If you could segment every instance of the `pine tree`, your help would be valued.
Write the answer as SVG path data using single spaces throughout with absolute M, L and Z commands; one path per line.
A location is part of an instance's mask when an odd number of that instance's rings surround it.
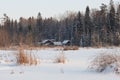
M 36 23 L 37 21 L 36 26 L 37 26 L 35 32 L 36 30 L 36 34 L 37 40 L 35 41 L 41 41 L 42 37 L 43 26 L 42 25 L 42 17 L 40 12 L 39 11 L 37 18 L 37 19 Z
M 100 42 L 99 43 L 101 42 L 102 44 L 100 45 L 105 46 L 105 44 L 107 41 L 107 21 L 106 17 L 107 11 L 107 6 L 104 4 L 103 3 L 101 7 L 100 5 L 101 10 L 100 11 L 100 19 L 99 26 L 100 24 L 98 32 L 100 33 L 98 34 L 99 36 L 100 41 L 99 39 Z
M 80 11 L 77 13 L 77 15 L 74 20 L 74 26 L 73 24 L 74 28 L 74 41 L 75 45 L 81 46 L 80 45 L 81 36 L 83 35 L 83 25 L 81 17 L 82 18 Z
M 91 42 L 92 28 L 92 24 L 90 16 L 90 10 L 88 5 L 86 8 L 86 9 L 84 21 L 85 29 L 85 33 L 86 37 L 85 35 L 86 38 L 83 40 L 87 40 L 85 42 L 86 46 L 91 46 Z
M 116 28 L 115 23 L 115 13 L 114 2 L 111 0 L 110 3 L 110 7 L 109 18 L 110 22 L 109 20 L 110 24 L 109 29 L 111 33 L 111 44 L 114 45 L 115 41 L 115 34 L 116 30 L 115 26 Z
M 110 11 L 109 16 L 110 24 L 110 28 L 111 32 L 114 32 L 115 30 L 115 10 L 113 1 L 111 0 L 110 3 Z
M 120 43 L 120 3 L 117 7 L 117 12 L 115 18 L 115 24 L 116 28 L 115 26 L 116 30 L 115 35 L 115 40 L 114 44 L 118 46 Z
M 120 32 L 120 3 L 117 7 L 117 11 L 115 19 L 116 19 L 116 26 L 117 32 Z

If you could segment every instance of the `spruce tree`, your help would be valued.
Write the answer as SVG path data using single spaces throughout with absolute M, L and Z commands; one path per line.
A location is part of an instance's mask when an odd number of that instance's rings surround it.
M 84 21 L 85 29 L 85 39 L 83 40 L 87 40 L 85 42 L 86 46 L 91 46 L 91 37 L 92 33 L 91 35 L 92 31 L 91 33 L 92 29 L 92 25 L 90 15 L 90 10 L 88 5 L 86 8 L 86 9 Z

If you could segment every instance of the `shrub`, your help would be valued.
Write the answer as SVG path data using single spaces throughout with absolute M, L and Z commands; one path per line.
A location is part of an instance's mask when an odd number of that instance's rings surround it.
M 101 53 L 103 54 L 100 54 L 94 57 L 94 59 L 92 60 L 90 65 L 89 68 L 98 72 L 102 72 L 108 68 L 109 66 L 110 70 L 112 70 L 116 73 L 120 73 L 120 55 L 118 54 L 113 54 L 109 53 L 111 54 Z

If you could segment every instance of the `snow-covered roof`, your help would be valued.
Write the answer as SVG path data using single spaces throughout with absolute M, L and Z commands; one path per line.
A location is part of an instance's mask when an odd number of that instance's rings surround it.
M 50 40 L 43 40 L 42 43 L 45 43 Z
M 65 40 L 61 43 L 66 44 L 71 41 L 69 40 Z
M 52 42 L 54 42 L 54 39 L 47 39 L 42 41 L 43 44 L 49 41 Z

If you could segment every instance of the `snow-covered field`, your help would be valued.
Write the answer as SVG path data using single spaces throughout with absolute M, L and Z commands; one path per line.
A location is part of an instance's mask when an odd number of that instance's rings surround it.
M 0 80 L 120 80 L 120 75 L 117 75 L 113 72 L 105 72 L 99 73 L 89 70 L 88 68 L 90 60 L 94 57 L 92 56 L 105 52 L 110 52 L 119 51 L 120 48 L 79 48 L 79 50 L 70 50 L 62 52 L 65 54 L 66 61 L 64 64 L 60 63 L 54 63 L 56 58 L 62 51 L 58 49 L 54 48 L 47 48 L 49 49 L 38 50 L 34 50 L 30 51 L 31 53 L 35 54 L 40 61 L 40 64 L 31 66 L 17 66 L 16 64 L 15 57 L 13 56 L 16 52 L 17 51 L 7 50 L 0 50 Z M 25 53 L 29 53 L 29 51 L 25 51 L 27 52 Z

